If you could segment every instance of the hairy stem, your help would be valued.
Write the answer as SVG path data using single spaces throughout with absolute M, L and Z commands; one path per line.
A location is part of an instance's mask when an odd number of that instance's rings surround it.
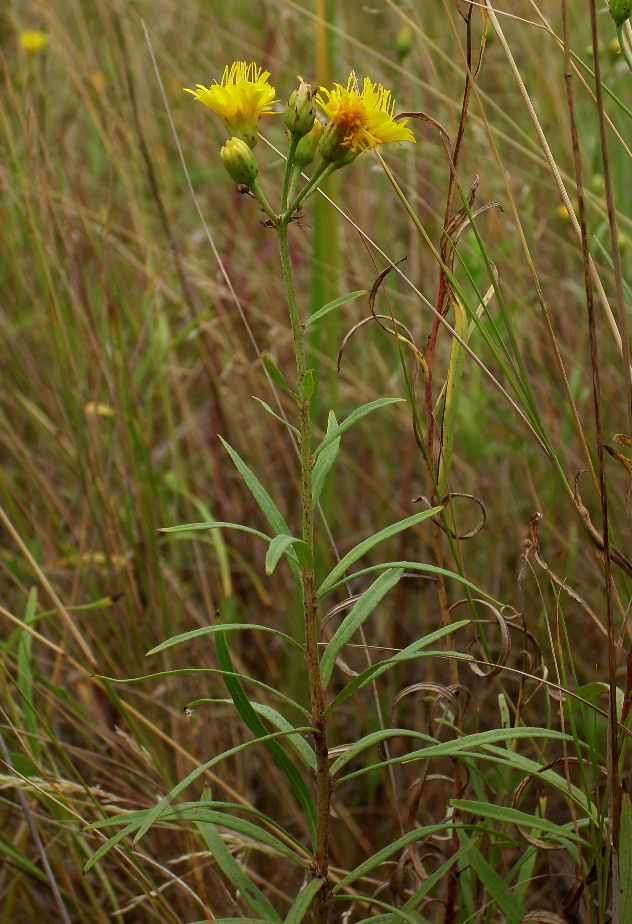
M 306 655 L 311 707 L 311 723 L 315 730 L 317 821 L 316 842 L 312 867 L 314 876 L 326 881 L 328 876 L 330 808 L 332 787 L 330 775 L 324 696 L 318 653 L 319 625 L 313 566 L 301 570 Z M 287 212 L 277 228 L 283 276 L 294 341 L 298 382 L 300 425 L 299 445 L 301 473 L 302 538 L 309 548 L 312 562 L 314 557 L 311 434 L 310 401 L 311 397 L 306 366 L 304 328 L 301 323 L 296 302 L 288 243 L 288 224 L 290 216 Z M 329 896 L 325 885 L 314 898 L 313 917 L 314 924 L 325 924 L 328 916 Z

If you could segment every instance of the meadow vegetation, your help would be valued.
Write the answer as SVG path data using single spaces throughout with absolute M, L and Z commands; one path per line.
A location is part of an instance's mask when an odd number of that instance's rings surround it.
M 627 791 L 632 668 L 629 621 L 632 394 L 626 312 L 632 303 L 631 34 L 628 20 L 617 31 L 605 3 L 518 0 L 495 7 L 458 0 L 322 0 L 9 1 L 0 12 L 1 90 L 0 101 L 0 345 L 1 697 L 0 722 L 0 924 L 241 920 L 264 922 L 583 922 L 632 921 L 632 809 Z M 346 86 L 350 73 L 387 87 L 417 141 L 364 150 L 275 228 L 289 143 L 282 113 L 300 77 L 315 87 Z M 182 88 L 214 84 L 235 61 L 253 62 L 271 74 L 276 113 L 259 121 L 258 180 L 273 206 L 273 220 L 228 175 L 219 156 L 227 130 Z M 290 251 L 299 321 L 292 327 L 279 252 Z M 312 524 L 312 480 L 319 482 Z

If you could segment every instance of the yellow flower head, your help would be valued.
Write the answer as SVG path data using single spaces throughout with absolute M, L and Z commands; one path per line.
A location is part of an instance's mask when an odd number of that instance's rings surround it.
M 22 48 L 28 54 L 35 55 L 49 44 L 49 37 L 45 34 L 41 32 L 33 30 L 24 30 L 19 35 L 19 41 Z
M 264 71 L 254 63 L 236 62 L 225 68 L 221 83 L 208 88 L 196 84 L 196 90 L 187 89 L 193 96 L 222 118 L 230 136 L 241 139 L 252 149 L 257 143 L 258 120 L 260 116 L 272 114 L 275 91 L 268 83 L 270 72 Z
M 354 155 L 382 144 L 392 142 L 416 142 L 413 133 L 406 127 L 406 120 L 395 122 L 393 116 L 395 103 L 389 91 L 379 84 L 374 84 L 369 78 L 365 78 L 361 93 L 355 75 L 351 73 L 346 88 L 337 83 L 332 91 L 321 88 L 317 101 L 331 121 L 325 132 L 328 137 L 328 143 L 332 150 L 337 145 L 339 154 Z M 329 157 L 321 150 L 325 159 L 335 160 L 339 157 Z

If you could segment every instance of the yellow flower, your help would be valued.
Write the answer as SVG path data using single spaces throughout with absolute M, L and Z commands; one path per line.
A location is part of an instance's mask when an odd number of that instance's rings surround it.
M 355 75 L 351 73 L 346 88 L 337 83 L 331 92 L 322 87 L 317 101 L 330 120 L 321 143 L 321 153 L 324 159 L 333 162 L 342 158 L 348 160 L 350 156 L 389 142 L 416 142 L 412 132 L 406 126 L 406 120 L 395 122 L 393 116 L 395 104 L 389 91 L 379 84 L 374 84 L 369 78 L 365 78 L 361 93 Z
M 185 90 L 222 118 L 230 136 L 241 139 L 252 149 L 257 143 L 258 120 L 260 116 L 272 114 L 275 91 L 268 83 L 270 72 L 264 71 L 254 63 L 236 62 L 225 68 L 221 83 L 208 88 L 196 84 L 196 90 Z
M 19 35 L 19 41 L 21 46 L 24 51 L 31 55 L 35 55 L 49 44 L 49 37 L 45 34 L 41 32 L 33 30 L 24 30 Z

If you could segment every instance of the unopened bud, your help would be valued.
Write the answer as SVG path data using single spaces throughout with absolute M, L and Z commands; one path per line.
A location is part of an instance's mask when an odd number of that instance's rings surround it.
M 319 153 L 325 163 L 334 164 L 339 167 L 344 166 L 351 163 L 360 152 L 359 150 L 356 152 L 344 145 L 344 137 L 336 121 L 331 121 L 324 129 L 318 148 Z
M 407 57 L 410 52 L 412 45 L 412 31 L 409 25 L 405 23 L 400 30 L 395 40 L 395 49 L 400 62 Z
M 609 10 L 612 18 L 616 26 L 622 26 L 632 15 L 632 0 L 608 0 Z
M 323 128 L 321 122 L 315 117 L 311 130 L 301 138 L 298 143 L 294 157 L 294 164 L 302 169 L 313 161 L 321 138 L 323 133 Z
M 234 137 L 225 144 L 220 153 L 220 157 L 225 168 L 235 182 L 250 187 L 258 175 L 258 166 L 250 147 L 242 140 Z
M 315 91 L 311 86 L 301 80 L 300 85 L 291 95 L 285 115 L 285 123 L 290 133 L 300 138 L 309 133 L 313 126 L 315 115 Z

